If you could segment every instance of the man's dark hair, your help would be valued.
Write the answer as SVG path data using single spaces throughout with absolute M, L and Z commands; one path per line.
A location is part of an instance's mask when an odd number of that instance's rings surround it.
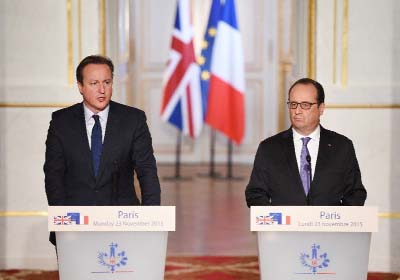
M 296 85 L 301 84 L 306 85 L 310 84 L 314 86 L 317 91 L 317 99 L 318 105 L 322 103 L 324 103 L 325 97 L 324 89 L 320 83 L 312 79 L 308 78 L 303 78 L 298 80 L 290 87 L 288 95 L 289 98 L 290 96 L 291 91 Z
M 114 67 L 113 63 L 110 58 L 100 55 L 91 55 L 86 57 L 79 63 L 79 64 L 76 69 L 76 77 L 77 81 L 81 84 L 83 84 L 83 75 L 82 73 L 84 68 L 89 64 L 103 64 L 108 65 L 111 71 L 112 76 L 113 78 Z

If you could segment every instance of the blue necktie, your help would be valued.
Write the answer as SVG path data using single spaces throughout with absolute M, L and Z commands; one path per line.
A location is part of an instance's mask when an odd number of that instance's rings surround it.
M 99 169 L 101 156 L 102 152 L 102 131 L 98 115 L 93 115 L 93 117 L 95 121 L 95 123 L 92 130 L 91 139 L 91 148 L 93 167 L 94 173 L 96 177 L 97 177 Z
M 309 137 L 301 138 L 303 144 L 301 152 L 300 163 L 300 174 L 304 190 L 307 196 L 310 189 L 311 181 L 310 181 L 311 176 L 310 175 L 311 171 L 311 167 L 310 163 L 312 163 L 307 160 L 307 157 L 310 157 L 309 151 L 307 147 L 308 142 L 312 139 Z

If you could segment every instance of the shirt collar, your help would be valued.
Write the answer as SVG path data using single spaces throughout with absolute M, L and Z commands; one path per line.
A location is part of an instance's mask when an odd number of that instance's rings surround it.
M 95 115 L 83 102 L 84 114 L 85 118 L 85 122 L 88 123 L 91 119 L 93 115 Z M 108 104 L 106 108 L 103 110 L 97 113 L 97 115 L 99 115 L 100 120 L 104 120 L 103 121 L 107 120 L 110 105 Z
M 308 135 L 302 135 L 297 132 L 294 128 L 292 128 L 293 136 L 294 141 L 301 140 L 301 138 L 306 137 L 310 137 L 312 141 L 313 140 L 319 140 L 320 136 L 320 125 L 318 125 L 316 129 L 311 133 Z

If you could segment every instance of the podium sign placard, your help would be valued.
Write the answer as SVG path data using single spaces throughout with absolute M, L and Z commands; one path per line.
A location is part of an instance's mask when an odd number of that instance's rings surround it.
M 94 207 L 86 206 L 60 206 L 58 207 L 49 207 L 48 227 L 50 231 L 56 231 L 57 250 L 60 280 L 120 280 L 143 279 L 164 279 L 168 231 L 175 231 L 175 206 L 98 206 Z
M 48 206 L 48 221 L 49 231 L 175 231 L 175 206 L 99 206 L 95 207 L 91 206 Z
M 268 207 L 256 206 L 251 208 L 251 231 L 304 231 L 308 232 L 312 231 L 335 232 L 377 232 L 378 228 L 378 212 L 377 207 L 349 206 L 343 207 L 321 206 L 286 206 Z
M 376 232 L 378 228 L 377 207 L 328 207 L 306 206 L 284 206 L 277 207 L 272 206 L 268 207 L 251 207 L 251 231 L 258 231 L 259 263 L 262 280 L 307 280 L 311 279 L 322 280 L 367 280 L 369 252 L 371 232 Z

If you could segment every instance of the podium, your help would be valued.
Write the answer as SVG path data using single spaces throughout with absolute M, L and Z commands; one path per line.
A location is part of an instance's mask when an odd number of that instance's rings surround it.
M 344 207 L 294 206 L 269 206 L 261 207 L 251 207 L 251 231 L 257 231 L 260 271 L 262 280 L 307 280 L 311 279 L 330 280 L 367 280 L 370 241 L 372 232 L 377 232 L 378 224 L 378 215 L 376 207 L 368 207 L 348 206 Z
M 56 231 L 57 253 L 60 280 L 108 280 L 149 279 L 160 280 L 164 279 L 168 231 L 175 231 L 175 206 L 54 206 L 48 208 L 48 223 L 49 231 Z

